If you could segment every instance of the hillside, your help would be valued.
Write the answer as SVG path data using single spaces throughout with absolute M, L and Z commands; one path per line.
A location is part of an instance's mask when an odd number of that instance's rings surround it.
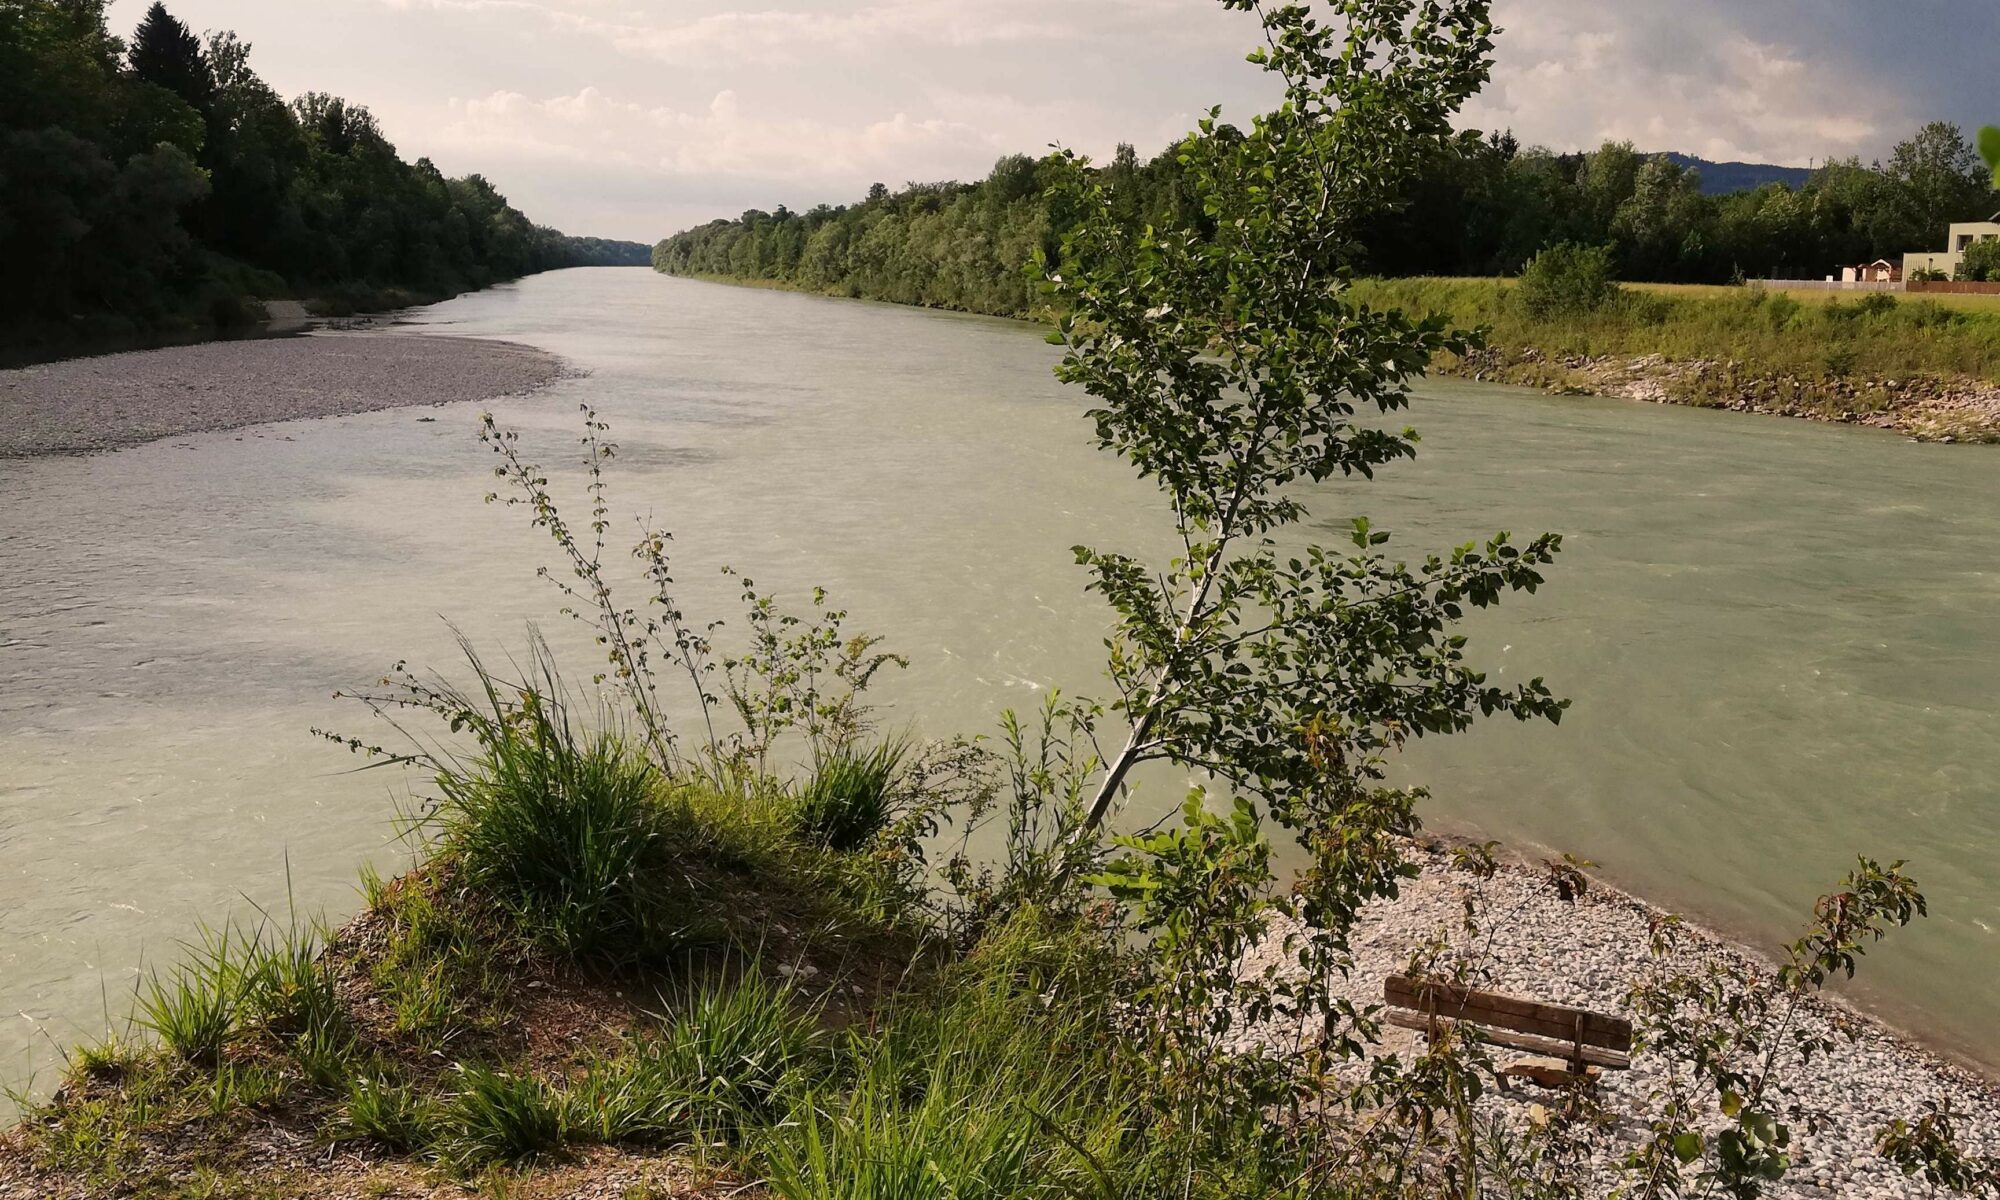
M 1777 183 L 1795 189 L 1804 187 L 1812 177 L 1812 169 L 1735 161 L 1718 162 L 1676 152 L 1666 152 L 1660 155 L 1675 166 L 1699 171 L 1702 193 L 1711 197 L 1753 190 L 1770 183 Z

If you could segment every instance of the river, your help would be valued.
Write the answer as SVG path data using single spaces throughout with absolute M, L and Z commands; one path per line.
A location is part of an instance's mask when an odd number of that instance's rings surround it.
M 1473 657 L 1503 679 L 1539 673 L 1576 704 L 1560 728 L 1500 723 L 1416 748 L 1400 770 L 1436 792 L 1428 813 L 1440 826 L 1583 855 L 1631 889 L 1768 947 L 1789 934 L 1857 852 L 1912 861 L 1934 915 L 1865 961 L 1863 1000 L 1938 1044 L 2000 1068 L 2000 877 L 1988 864 L 2000 836 L 2000 464 L 1993 449 L 1915 444 L 1875 431 L 1436 381 L 1424 384 L 1410 419 L 1425 435 L 1418 461 L 1307 495 L 1328 542 L 1351 515 L 1367 512 L 1412 558 L 1499 530 L 1564 532 L 1567 545 L 1544 590 L 1474 620 Z M 407 861 L 390 823 L 406 785 L 314 739 L 314 725 L 379 736 L 359 710 L 330 696 L 394 663 L 452 664 L 450 621 L 493 652 L 519 647 L 532 618 L 577 649 L 533 569 L 549 557 L 518 511 L 480 502 L 493 483 L 472 405 L 399 410 L 172 439 L 105 456 L 0 462 L 0 1083 L 46 1077 L 57 1048 L 123 1017 L 141 965 L 169 961 L 199 922 L 251 911 L 351 912 L 356 866 Z M 548 461 L 573 456 L 579 401 L 596 404 L 620 444 L 612 500 L 674 528 L 691 613 L 730 615 L 725 561 L 790 597 L 824 583 L 858 628 L 884 632 L 913 665 L 878 688 L 887 720 L 937 734 L 989 731 L 1001 707 L 1033 707 L 1043 688 L 1096 689 L 1105 619 L 1068 552 L 1078 541 L 1152 554 L 1166 542 L 1158 498 L 1091 443 L 1080 399 L 1050 378 L 1053 350 L 1017 323 L 597 269 L 553 273 L 417 311 L 409 332 L 504 337 L 552 350 L 588 373 L 494 410 Z

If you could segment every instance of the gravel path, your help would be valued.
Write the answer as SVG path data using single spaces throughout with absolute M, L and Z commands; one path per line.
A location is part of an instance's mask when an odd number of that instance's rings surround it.
M 1358 970 L 1336 988 L 1360 1005 L 1380 1004 L 1384 976 L 1403 970 L 1414 953 L 1438 935 L 1459 946 L 1465 899 L 1472 896 L 1483 912 L 1478 961 L 1487 971 L 1483 988 L 1526 998 L 1619 1014 L 1629 985 L 1648 964 L 1649 923 L 1660 911 L 1595 879 L 1575 903 L 1560 900 L 1543 872 L 1514 864 L 1487 881 L 1453 867 L 1447 854 L 1434 850 L 1415 856 L 1424 873 L 1395 900 L 1365 909 L 1353 938 Z M 1923 1100 L 1949 1099 L 1965 1149 L 1985 1154 L 2000 1154 L 2000 1091 L 1981 1076 L 1937 1056 L 1839 1001 L 1812 1001 L 1801 1022 L 1833 1033 L 1840 1046 L 1830 1058 L 1784 1067 L 1794 1097 L 1809 1107 L 1833 1113 L 1833 1120 L 1815 1133 L 1794 1127 L 1794 1168 L 1783 1183 L 1764 1193 L 1773 1198 L 1868 1200 L 1939 1195 L 1926 1184 L 1905 1178 L 1875 1153 L 1875 1136 L 1894 1117 L 1915 1118 Z M 1626 1117 L 1595 1157 L 1606 1165 L 1635 1144 L 1645 1130 L 1636 1115 L 1651 1111 L 1647 1094 L 1667 1076 L 1662 1060 L 1640 1053 L 1631 1070 L 1603 1073 L 1608 1107 Z M 1716 934 L 1686 926 L 1673 965 L 1688 968 L 1708 960 L 1769 973 L 1769 960 Z M 1414 1049 L 1420 1034 L 1391 1028 L 1385 1038 L 1384 1052 Z M 1253 968 L 1277 957 L 1282 930 L 1253 957 Z M 1489 1103 L 1509 1105 L 1524 1114 L 1532 1096 L 1504 1098 L 1489 1090 Z M 1533 1056 L 1499 1049 L 1502 1062 Z M 1267 1029 L 1263 1036 L 1282 1045 L 1287 1034 Z
M 0 458 L 101 451 L 172 436 L 279 421 L 521 394 L 545 386 L 563 374 L 562 360 L 532 347 L 506 342 L 446 336 L 351 332 L 285 338 L 218 342 L 77 359 L 0 372 Z

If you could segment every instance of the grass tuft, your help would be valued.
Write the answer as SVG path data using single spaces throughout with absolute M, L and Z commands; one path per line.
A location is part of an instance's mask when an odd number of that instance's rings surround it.
M 908 748 L 900 741 L 890 741 L 866 750 L 842 749 L 827 757 L 802 789 L 794 809 L 794 821 L 800 835 L 816 845 L 844 853 L 862 848 L 887 826 L 893 816 L 893 791 L 897 773 Z
M 397 1152 L 411 1152 L 429 1146 L 438 1135 L 439 1115 L 435 1102 L 411 1086 L 380 1077 L 363 1076 L 352 1081 L 334 1137 L 338 1140 L 371 1139 Z
M 154 1033 L 171 1052 L 188 1063 L 207 1068 L 215 1067 L 225 1044 L 237 1027 L 246 1000 L 255 984 L 255 943 L 239 935 L 231 926 L 203 930 L 200 942 L 187 945 L 187 957 L 168 972 L 150 972 L 140 994 L 138 1024 Z
M 783 1111 L 793 1090 L 822 1067 L 820 1039 L 813 1013 L 802 1005 L 794 992 L 754 971 L 735 983 L 713 985 L 687 994 L 673 1023 L 664 1033 L 634 1039 L 615 1056 L 594 1061 L 570 1095 L 572 1122 L 595 1141 L 663 1144 L 699 1131 L 710 1140 L 736 1141 L 747 1131 L 768 1124 Z
M 444 1146 L 448 1160 L 463 1171 L 491 1165 L 523 1163 L 551 1155 L 564 1147 L 568 1126 L 562 1097 L 533 1076 L 510 1074 L 476 1066 L 462 1066 L 459 1089 L 445 1115 Z
M 465 704 L 460 719 L 480 743 L 478 754 L 439 773 L 440 796 L 432 817 L 444 850 L 467 884 L 492 900 L 527 938 L 563 954 L 625 964 L 663 957 L 688 945 L 686 906 L 664 883 L 686 817 L 669 802 L 674 791 L 650 760 L 611 729 L 586 730 L 574 722 L 563 685 L 544 644 L 536 642 L 536 675 L 530 686 L 503 685 L 473 656 L 485 702 Z

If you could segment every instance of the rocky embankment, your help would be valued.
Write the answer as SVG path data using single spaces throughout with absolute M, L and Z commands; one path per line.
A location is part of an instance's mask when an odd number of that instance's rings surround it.
M 1334 986 L 1359 1005 L 1381 1004 L 1384 977 L 1404 970 L 1413 955 L 1437 938 L 1461 946 L 1467 901 L 1475 904 L 1482 923 L 1472 955 L 1480 987 L 1520 997 L 1612 1013 L 1626 1013 L 1625 994 L 1657 961 L 1651 957 L 1651 930 L 1664 912 L 1595 880 L 1573 901 L 1560 897 L 1548 872 L 1523 864 L 1504 866 L 1490 879 L 1457 867 L 1441 847 L 1416 855 L 1423 872 L 1396 900 L 1367 908 L 1353 935 L 1358 969 Z M 2000 1092 L 1983 1076 L 1942 1058 L 1841 1001 L 1814 999 L 1803 1005 L 1798 1028 L 1828 1034 L 1838 1046 L 1831 1056 L 1804 1063 L 1782 1056 L 1778 1069 L 1792 1101 L 1832 1116 L 1820 1129 L 1794 1128 L 1793 1172 L 1764 1194 L 1782 1200 L 1896 1200 L 1945 1194 L 1904 1176 L 1876 1152 L 1878 1134 L 1892 1119 L 1920 1117 L 1924 1102 L 1949 1102 L 1964 1149 L 1983 1155 L 2000 1154 Z M 1643 1141 L 1653 1091 L 1665 1084 L 1671 1063 L 1641 1049 L 1629 1071 L 1606 1071 L 1602 1080 L 1602 1099 L 1616 1118 L 1593 1154 L 1611 1183 L 1613 1162 Z M 1712 933 L 1683 926 L 1677 949 L 1663 963 L 1670 968 L 1699 970 L 1712 963 L 1768 977 L 1775 966 L 1764 956 Z M 1497 1114 L 1510 1123 L 1528 1120 L 1533 1094 L 1489 1092 L 1485 1104 L 1510 1108 Z M 1385 1053 L 1416 1049 L 1420 1034 L 1390 1028 L 1383 1046 Z M 1270 940 L 1252 965 L 1281 961 L 1280 937 Z M 1501 1062 L 1533 1056 L 1499 1049 Z
M 1893 430 L 1922 441 L 2000 443 L 2000 385 L 1975 379 L 1919 375 L 1895 378 L 1854 374 L 1807 376 L 1763 372 L 1739 362 L 1715 360 L 1680 361 L 1661 356 L 1554 356 L 1533 348 L 1491 348 L 1460 360 L 1441 360 L 1436 368 L 1442 373 L 1536 388 L 1561 395 L 1595 395 L 1855 424 Z
M 564 374 L 561 359 L 526 345 L 473 338 L 369 332 L 343 332 L 254 340 L 226 341 L 67 360 L 0 372 L 0 458 L 103 451 L 168 437 L 272 422 L 515 395 L 542 388 Z

